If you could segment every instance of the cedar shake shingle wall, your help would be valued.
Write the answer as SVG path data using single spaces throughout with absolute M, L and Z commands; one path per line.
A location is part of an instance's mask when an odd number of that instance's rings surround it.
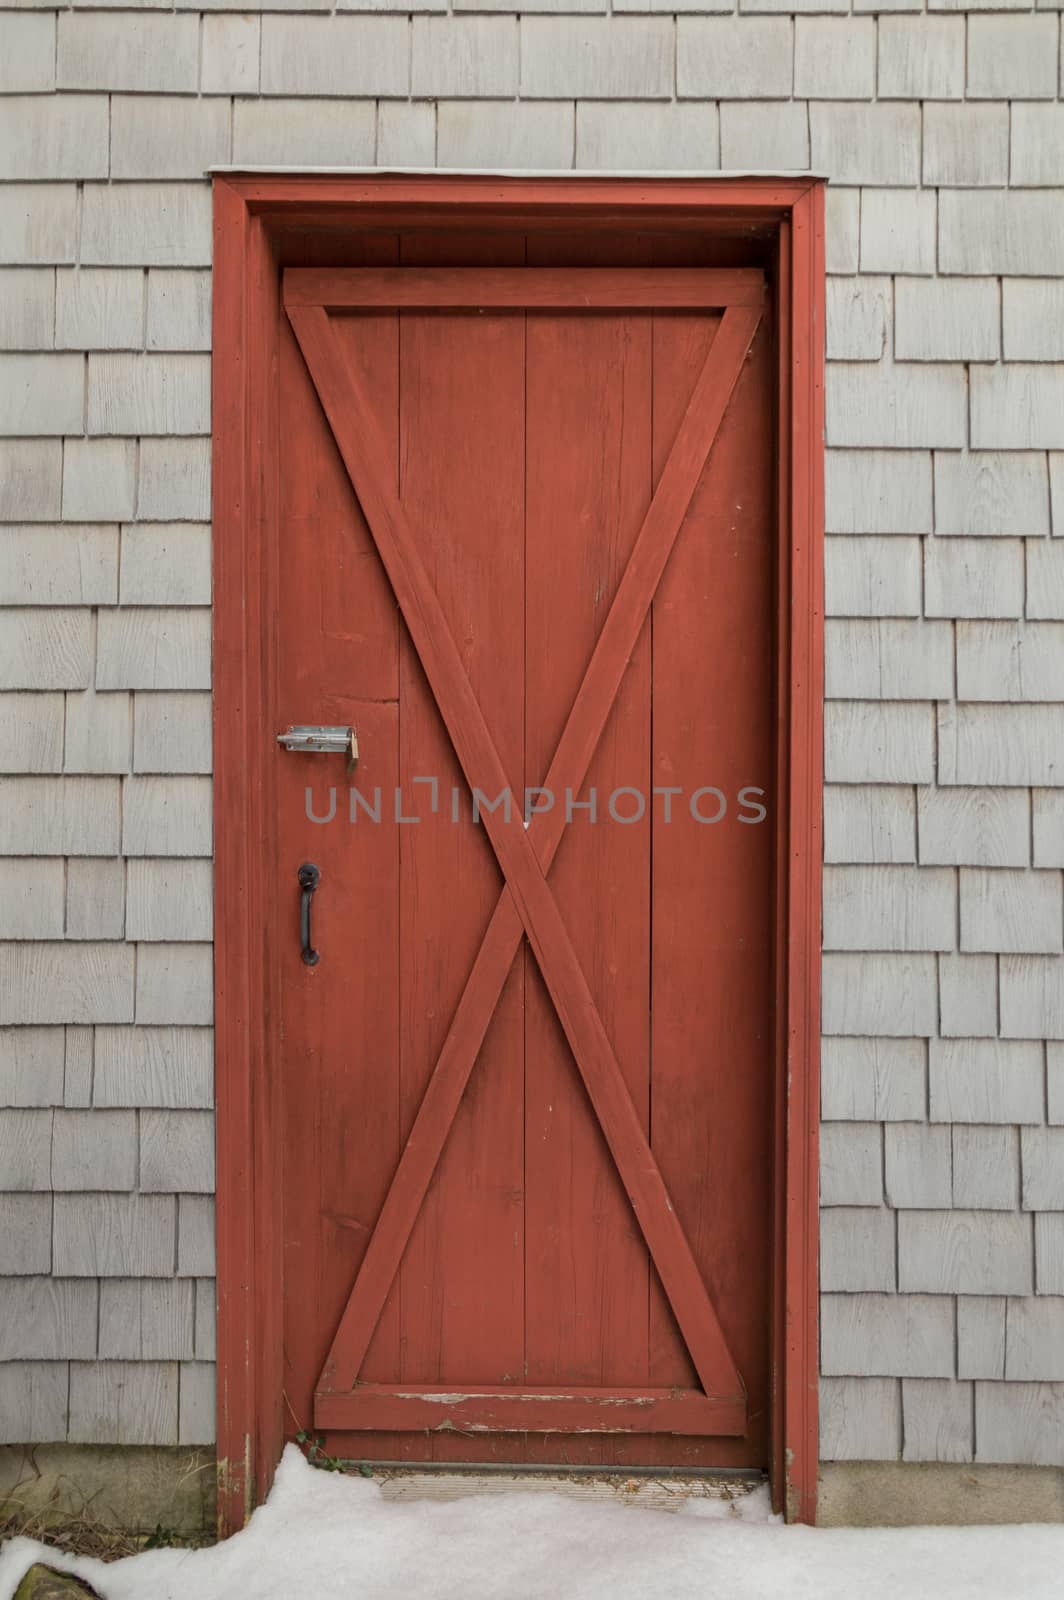
M 209 433 L 211 195 L 202 173 L 210 163 L 694 169 L 812 168 L 828 175 L 826 881 L 824 954 L 822 1456 L 1064 1464 L 1064 123 L 1059 0 L 686 0 L 533 0 L 524 16 L 497 0 L 271 2 L 268 9 L 193 6 L 54 10 L 29 0 L 0 19 L 0 1237 L 0 1439 L 199 1443 L 213 1438 Z

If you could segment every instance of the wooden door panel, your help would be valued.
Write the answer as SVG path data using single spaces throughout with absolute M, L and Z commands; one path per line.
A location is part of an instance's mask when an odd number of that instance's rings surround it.
M 436 593 L 505 768 L 520 785 L 523 680 L 521 503 L 513 488 L 524 481 L 523 328 L 517 319 L 402 315 L 400 340 L 401 493 Z M 512 968 L 410 1240 L 402 1265 L 403 1349 L 400 1377 L 405 1381 L 453 1384 L 514 1381 L 523 1360 L 522 1134 L 523 1130 L 522 973 Z M 404 792 L 416 797 L 415 776 L 439 777 L 440 819 L 404 826 L 401 850 L 403 1123 L 408 1132 L 503 882 L 483 828 L 449 821 L 452 790 L 465 784 L 435 701 L 404 628 L 401 717 Z
M 315 827 L 299 810 L 303 788 L 287 783 L 281 852 L 316 845 L 334 895 L 314 901 L 336 959 L 286 977 L 282 995 L 288 1075 L 297 1061 L 302 1102 L 286 1170 L 286 1197 L 314 1159 L 330 1169 L 287 1205 L 289 1371 L 304 1414 L 319 1370 L 316 1423 L 370 1457 L 722 1464 L 764 1460 L 766 1445 L 771 1093 L 771 831 L 737 822 L 737 788 L 773 785 L 770 338 L 764 326 L 742 367 L 759 312 L 716 312 L 702 276 L 698 312 L 524 310 L 504 270 L 492 279 L 498 310 L 320 311 L 332 277 L 294 274 L 290 314 L 307 367 L 286 401 L 299 463 L 281 467 L 293 533 L 282 577 L 311 599 L 311 649 L 289 630 L 292 721 L 364 721 L 373 732 L 354 781 L 388 772 L 382 823 Z M 496 814 L 470 821 L 468 783 L 514 791 L 571 773 L 581 801 L 596 789 L 600 814 L 505 825 Z M 656 817 L 652 786 L 711 784 L 724 768 L 733 810 L 722 827 Z M 688 511 L 669 453 L 724 416 Z M 447 1095 L 439 1083 L 473 990 L 497 997 Z M 437 240 L 401 241 L 399 259 L 430 267 Z M 412 1177 L 433 1107 L 439 1152 Z M 386 803 L 394 789 L 422 820 L 399 823 Z M 352 987 L 354 952 L 383 945 Z M 733 274 L 732 293 L 750 301 L 750 275 Z M 603 666 L 600 634 L 624 652 Z M 463 796 L 459 823 L 449 821 L 452 787 Z M 669 561 L 659 589 L 652 548 Z M 735 1353 L 750 1399 L 734 1388 Z
M 393 595 L 331 432 L 317 424 L 318 406 L 312 385 L 290 329 L 283 328 L 278 379 L 286 450 L 295 470 L 281 472 L 281 566 L 286 614 L 299 629 L 286 651 L 286 669 L 281 676 L 282 696 L 296 707 L 292 720 L 307 720 L 308 695 L 351 693 L 347 685 L 355 684 L 362 699 L 396 700 L 398 692 L 397 614 Z M 354 342 L 341 323 L 336 333 L 362 378 L 380 398 L 382 412 L 397 399 L 397 331 L 394 317 L 362 317 Z
M 289 1070 L 284 1152 L 284 1288 L 286 1325 L 301 1331 L 284 1342 L 284 1381 L 288 1413 L 300 1428 L 313 1426 L 313 1388 L 398 1159 L 402 1134 L 398 1099 L 399 1029 L 399 908 L 396 895 L 399 837 L 386 809 L 379 828 L 351 823 L 343 763 L 279 763 L 276 955 L 280 981 L 280 1050 Z M 365 795 L 392 794 L 399 779 L 399 630 L 395 602 L 330 430 L 321 427 L 316 397 L 291 330 L 281 325 L 279 371 L 280 432 L 285 446 L 280 507 L 277 701 L 281 727 L 305 721 L 357 726 L 360 740 L 359 784 Z M 315 939 L 323 949 L 345 951 L 342 987 L 326 981 L 299 961 L 297 866 L 307 859 L 321 866 L 323 878 L 313 909 Z M 398 409 L 395 318 L 367 317 L 352 355 L 386 407 L 389 393 Z M 397 1290 L 383 1308 L 364 1366 L 368 1377 L 394 1372 L 400 1348 Z M 378 1442 L 388 1457 L 402 1454 L 406 1443 L 398 1437 Z M 327 817 L 334 800 L 337 814 L 328 824 L 309 820 Z M 397 427 L 390 446 L 397 470 Z
M 528 321 L 527 629 L 526 745 L 530 783 L 542 785 L 650 499 L 651 326 L 649 318 L 536 316 Z M 647 1382 L 646 1335 L 648 1272 L 645 1245 L 532 953 L 527 950 L 526 1051 L 535 1068 L 526 1074 L 526 1214 L 528 1279 L 528 1383 L 626 1387 Z M 649 656 L 643 630 L 578 797 L 603 796 L 603 818 L 576 809 L 563 835 L 550 880 L 644 1129 L 649 1097 L 647 988 L 649 967 L 648 828 L 608 826 L 605 799 L 619 783 L 644 786 L 648 764 Z
M 763 324 L 654 601 L 654 785 L 686 791 L 666 825 L 663 805 L 656 808 L 653 839 L 652 984 L 654 1112 L 652 1141 L 731 1341 L 744 1352 L 751 1413 L 763 1439 L 768 1417 L 767 1369 L 772 1148 L 770 1076 L 763 1070 L 771 1049 L 772 854 L 765 826 L 737 820 L 756 813 L 737 799 L 744 786 L 772 789 L 774 781 L 773 659 L 770 648 L 774 595 L 771 453 L 771 336 Z M 696 318 L 660 318 L 655 322 L 655 460 L 662 460 L 707 336 Z M 661 1381 L 688 1363 L 668 1302 L 658 1290 L 653 1301 L 652 1374 Z M 687 798 L 702 786 L 721 789 L 728 809 L 716 824 L 696 821 Z M 722 802 L 710 793 L 698 803 L 702 816 L 716 816 Z

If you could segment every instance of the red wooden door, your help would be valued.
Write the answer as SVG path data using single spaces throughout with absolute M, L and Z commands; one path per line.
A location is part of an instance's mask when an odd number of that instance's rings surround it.
M 773 1067 L 774 613 L 772 346 L 761 272 L 687 265 L 640 238 L 604 265 L 594 239 L 381 237 L 366 242 L 362 266 L 286 270 L 280 350 L 280 570 L 275 699 L 281 723 L 353 725 L 360 759 L 278 752 L 278 898 L 268 934 L 277 983 L 276 1041 L 284 1088 L 285 1388 L 292 1424 L 326 1434 L 333 1453 L 376 1459 L 708 1465 L 765 1464 L 768 1450 Z M 300 961 L 298 866 L 307 860 L 322 870 L 311 908 L 318 965 Z

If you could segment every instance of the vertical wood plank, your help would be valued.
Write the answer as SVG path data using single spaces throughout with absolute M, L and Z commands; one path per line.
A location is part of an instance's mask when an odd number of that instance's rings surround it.
M 399 628 L 391 590 L 286 319 L 282 325 L 279 383 L 282 493 L 278 563 L 278 727 L 304 722 L 355 726 L 359 742 L 359 766 L 349 776 L 342 758 L 276 753 L 281 846 L 276 857 L 276 957 L 280 986 L 286 1114 L 283 1160 L 285 1203 L 285 1429 L 312 1428 L 314 1386 L 398 1158 L 400 1134 L 399 1029 L 398 835 L 390 802 L 399 779 Z M 348 318 L 337 331 L 350 363 L 377 398 L 391 455 L 392 482 L 398 475 L 398 320 L 389 314 Z M 364 1378 L 394 1378 L 400 1362 L 399 1296 L 396 1284 L 385 1305 L 364 1364 Z M 298 866 L 309 859 L 322 869 L 312 907 L 313 936 L 322 961 L 311 969 L 300 961 Z M 403 1457 L 409 1442 L 391 1434 L 354 1437 L 342 1445 L 353 1456 Z M 389 263 L 398 255 L 394 235 L 361 242 L 362 260 Z M 353 785 L 372 807 L 377 789 L 381 794 L 379 824 L 349 798 Z
M 683 1456 L 692 1466 L 712 1461 L 751 1465 L 764 1458 L 767 1413 L 772 1075 L 772 915 L 774 747 L 772 634 L 775 566 L 772 482 L 771 328 L 761 324 L 653 606 L 654 786 L 682 794 L 655 799 L 653 840 L 652 1143 L 732 1349 L 741 1352 L 752 1424 L 747 1441 L 692 1444 Z M 659 471 L 715 328 L 707 318 L 655 317 L 654 368 L 655 469 Z M 663 1294 L 654 1292 L 651 1324 L 651 1376 L 658 1385 L 690 1383 L 691 1367 Z M 739 791 L 747 786 L 763 789 L 764 822 L 743 824 Z
M 584 318 L 538 314 L 528 320 L 527 654 L 526 748 L 529 783 L 542 783 L 650 499 L 651 320 L 645 315 Z M 620 1386 L 647 1383 L 648 1251 L 534 959 L 526 955 L 526 1113 L 528 1326 L 528 1383 Z M 649 769 L 649 632 L 644 626 L 579 796 L 597 790 L 598 818 L 578 809 L 567 827 L 549 879 L 645 1130 L 649 1114 L 649 813 L 632 823 L 610 817 L 609 798 L 622 786 L 645 796 Z M 564 1459 L 609 1460 L 611 1440 L 566 1440 Z M 557 1458 L 557 1442 L 538 1440 L 534 1452 L 541 1460 Z M 639 805 L 629 794 L 616 802 L 619 816 L 637 815 Z
M 400 496 L 513 789 L 523 787 L 524 649 L 524 319 L 520 313 L 485 316 L 403 313 L 400 318 Z M 514 962 L 401 1264 L 402 1379 L 411 1382 L 522 1382 L 524 1361 L 523 1114 L 523 971 Z M 469 791 L 414 650 L 404 630 L 401 649 L 400 774 L 408 808 L 426 812 L 425 821 L 401 826 L 402 1132 L 408 1133 L 503 883 L 483 826 L 472 825 Z M 498 240 L 423 236 L 403 239 L 402 264 L 499 262 Z M 435 1437 L 433 1459 L 510 1459 L 513 1439 Z M 417 777 L 438 778 L 440 813 L 429 815 L 430 790 Z M 523 260 L 524 242 L 519 237 L 502 247 L 510 262 Z M 460 794 L 460 821 L 450 821 L 454 788 Z

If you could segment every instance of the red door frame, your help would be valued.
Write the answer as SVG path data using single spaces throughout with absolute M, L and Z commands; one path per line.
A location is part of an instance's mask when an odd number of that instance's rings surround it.
M 778 812 L 776 903 L 776 1078 L 772 1477 L 773 1500 L 791 1521 L 815 1521 L 817 1472 L 817 1306 L 823 594 L 823 185 L 807 178 L 500 178 L 492 175 L 370 174 L 343 176 L 226 175 L 214 182 L 213 405 L 216 1091 L 218 1136 L 217 1206 L 219 1531 L 237 1530 L 269 1488 L 283 1442 L 279 1148 L 282 1126 L 279 1076 L 267 1048 L 272 1007 L 266 934 L 272 890 L 267 873 L 273 817 L 272 616 L 279 601 L 272 557 L 277 511 L 277 337 L 281 287 L 278 247 L 286 233 L 339 233 L 379 226 L 500 229 L 590 225 L 619 232 L 639 228 L 773 235 L 779 360 L 778 425 Z

